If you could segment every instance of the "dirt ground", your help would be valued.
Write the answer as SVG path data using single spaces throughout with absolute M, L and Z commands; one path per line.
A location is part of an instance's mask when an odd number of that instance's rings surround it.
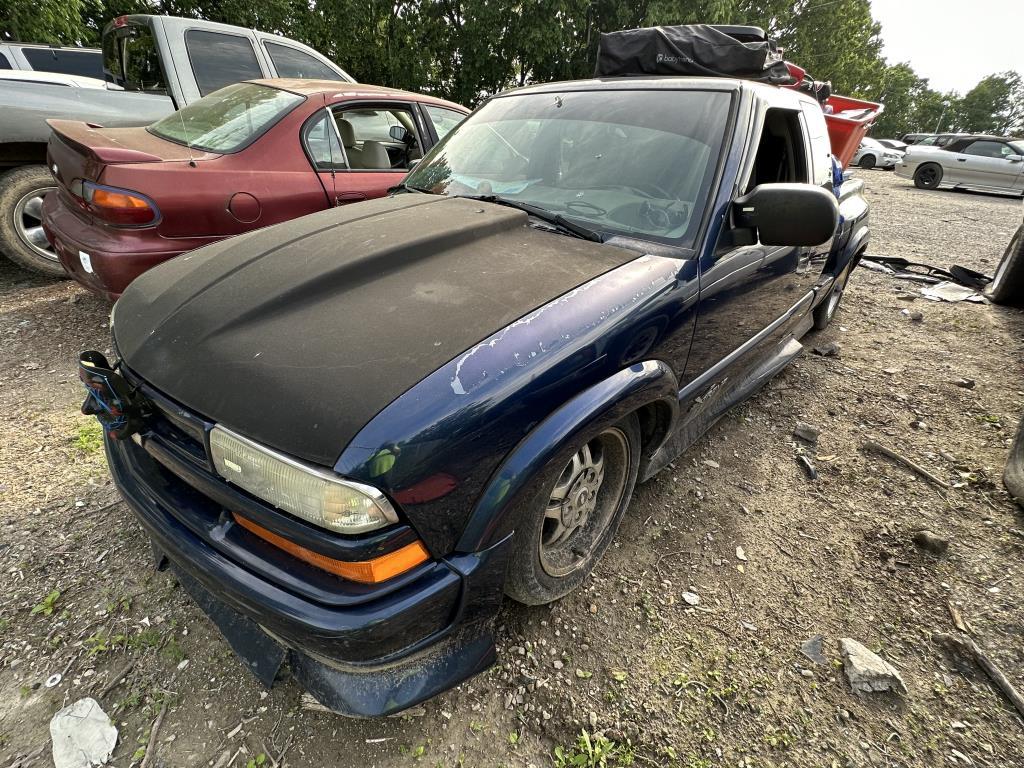
M 1010 438 L 1024 409 L 1024 312 L 989 305 L 932 303 L 920 297 L 916 285 L 863 269 L 856 270 L 836 323 L 807 342 L 808 351 L 760 393 L 722 420 L 684 458 L 638 490 L 615 543 L 585 589 L 553 605 L 533 609 L 507 603 L 500 617 L 500 665 L 402 717 L 360 722 L 303 709 L 299 687 L 287 678 L 265 692 L 168 575 L 152 571 L 147 540 L 109 482 L 95 425 L 77 412 L 82 396 L 73 365 L 80 348 L 107 348 L 107 305 L 72 284 L 35 280 L 0 260 L 0 360 L 6 385 L 0 395 L 0 766 L 51 766 L 48 724 L 56 710 L 87 695 L 97 698 L 120 730 L 113 766 L 140 764 L 158 712 L 166 710 L 150 749 L 149 766 L 462 766 L 637 765 L 676 766 L 1024 766 L 1024 722 L 972 661 L 955 656 L 931 634 L 954 631 L 953 606 L 982 648 L 1019 688 L 1024 688 L 1024 513 L 1012 505 L 999 481 Z M 992 271 L 1022 214 L 1019 200 L 985 195 L 919 191 L 887 172 L 862 172 L 873 207 L 871 252 Z M 909 693 L 854 696 L 842 671 L 838 641 L 854 637 L 900 669 Z M 862 446 L 872 438 L 918 463 L 953 487 L 943 490 Z M 944 556 L 923 551 L 912 540 L 923 528 L 950 542 Z M 797 419 L 821 428 L 817 449 L 805 448 L 791 436 Z M 824 665 L 800 654 L 803 642 L 823 635 Z M 811 481 L 796 458 L 801 449 L 814 459 L 819 479 Z M 816 356 L 809 348 L 832 341 L 841 347 L 837 356 Z

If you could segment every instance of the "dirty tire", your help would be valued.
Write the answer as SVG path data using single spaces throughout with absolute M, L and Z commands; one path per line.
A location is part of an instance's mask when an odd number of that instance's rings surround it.
M 872 154 L 866 154 L 860 159 L 859 163 L 859 167 L 866 170 L 874 169 L 876 162 L 876 157 Z
M 986 294 L 991 301 L 998 304 L 1010 304 L 1024 306 L 1024 223 L 1017 230 L 1010 242 L 996 270 L 994 279 L 987 289 Z
M 1011 447 L 1004 473 L 1004 484 L 1010 494 L 1020 506 L 1024 508 L 1024 414 L 1021 414 L 1020 422 L 1015 439 Z
M 941 182 L 943 175 L 943 170 L 937 163 L 925 163 L 918 167 L 915 172 L 913 180 L 916 187 L 920 189 L 935 190 Z
M 837 278 L 825 300 L 820 303 L 813 311 L 813 326 L 815 330 L 823 330 L 828 326 L 834 317 L 844 294 L 851 273 L 856 262 L 855 257 Z
M 54 188 L 55 182 L 45 165 L 32 165 L 15 168 L 0 177 L 0 250 L 13 262 L 26 269 L 49 277 L 64 278 L 69 277 L 44 238 L 32 244 L 32 237 L 41 238 L 39 199 Z
M 641 444 L 639 421 L 634 413 L 617 423 L 596 425 L 583 432 L 555 456 L 540 472 L 534 486 L 537 490 L 525 506 L 522 520 L 515 530 L 505 587 L 506 593 L 518 602 L 530 605 L 545 604 L 561 598 L 578 587 L 592 570 L 611 542 L 629 503 L 637 477 Z M 589 495 L 588 476 L 585 470 L 573 481 L 577 465 L 586 468 L 587 462 L 578 460 L 581 455 L 601 458 L 600 477 L 596 493 Z M 560 532 L 568 530 L 573 519 L 566 521 L 565 513 L 575 514 L 571 502 L 581 498 L 585 509 L 588 495 L 595 507 L 582 517 L 585 521 L 559 543 Z M 554 498 L 567 488 L 560 508 Z M 563 509 L 562 515 L 553 512 L 559 508 Z

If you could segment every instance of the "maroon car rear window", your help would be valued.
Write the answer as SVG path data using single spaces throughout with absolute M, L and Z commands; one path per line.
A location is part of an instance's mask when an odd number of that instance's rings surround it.
M 252 83 L 238 83 L 221 89 L 150 125 L 147 130 L 155 135 L 173 142 L 216 153 L 229 153 L 240 151 L 257 139 L 306 98 L 284 90 Z

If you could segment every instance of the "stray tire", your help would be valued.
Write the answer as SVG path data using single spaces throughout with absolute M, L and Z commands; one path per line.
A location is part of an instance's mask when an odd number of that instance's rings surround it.
M 860 168 L 867 170 L 874 169 L 876 162 L 876 157 L 872 154 L 865 154 L 860 160 L 858 164 Z
M 827 297 L 813 311 L 813 326 L 815 330 L 822 330 L 828 326 L 834 317 L 844 294 L 851 273 L 857 259 L 853 259 L 836 279 Z
M 941 182 L 943 175 L 942 167 L 934 163 L 927 163 L 918 167 L 915 172 L 913 179 L 915 186 L 920 189 L 935 190 Z
M 549 603 L 564 596 L 579 586 L 597 563 L 611 542 L 629 503 L 638 473 L 640 449 L 640 427 L 636 415 L 632 414 L 618 423 L 596 427 L 583 434 L 559 454 L 541 471 L 536 492 L 515 532 L 505 586 L 506 593 L 518 602 L 530 605 Z
M 45 165 L 22 166 L 0 176 L 0 250 L 13 262 L 26 269 L 49 277 L 66 278 L 66 273 L 42 229 L 42 205 L 45 195 L 55 190 L 54 180 Z
M 986 290 L 986 294 L 991 301 L 998 304 L 1011 304 L 1024 306 L 1024 223 L 1017 230 L 1010 242 L 996 270 L 994 278 Z
M 1007 463 L 1004 472 L 1004 485 L 1018 504 L 1024 507 L 1024 415 L 1023 415 L 1014 441 L 1011 447 Z

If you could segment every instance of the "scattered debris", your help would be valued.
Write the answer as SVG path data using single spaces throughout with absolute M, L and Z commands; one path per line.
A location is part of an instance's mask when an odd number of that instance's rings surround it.
M 807 658 L 816 664 L 823 665 L 827 664 L 827 659 L 823 652 L 824 637 L 819 634 L 808 639 L 801 645 L 800 652 Z
M 718 462 L 709 459 L 705 459 L 702 463 L 708 467 L 716 469 L 720 466 Z
M 944 489 L 950 489 L 949 484 L 919 465 L 903 456 L 873 440 L 866 440 L 863 446 L 865 450 L 877 452 L 903 465 L 922 477 L 936 485 Z
M 62 679 L 62 675 L 59 673 L 55 673 L 50 675 L 45 682 L 45 688 L 52 688 L 56 686 L 60 683 Z
M 95 699 L 85 697 L 58 711 L 50 721 L 50 731 L 55 768 L 88 768 L 105 764 L 109 759 L 117 743 L 118 733 L 117 729 Z
M 947 607 L 955 627 L 960 631 L 966 633 L 973 634 L 974 630 L 970 623 L 964 619 L 960 611 L 951 601 L 947 601 Z
M 907 688 L 900 674 L 894 667 L 860 643 L 850 638 L 841 638 L 840 647 L 843 657 L 845 671 L 853 691 L 857 694 L 887 691 L 893 691 L 903 694 L 907 694 Z
M 966 287 L 953 282 L 946 281 L 926 286 L 921 289 L 921 294 L 927 298 L 936 301 L 956 302 L 967 301 L 975 303 L 988 303 L 987 299 L 972 288 Z
M 933 633 L 933 639 L 950 647 L 962 655 L 972 657 L 1023 717 L 1024 715 L 1024 697 L 1016 689 L 999 668 L 980 648 L 970 637 L 945 633 Z
M 803 467 L 810 480 L 817 480 L 818 474 L 814 465 L 806 455 L 802 454 L 798 454 L 796 457 L 797 462 Z
M 812 444 L 816 444 L 821 431 L 815 426 L 806 422 L 798 420 L 793 431 L 793 436 Z
M 841 349 L 840 345 L 833 341 L 826 342 L 827 343 L 813 347 L 813 352 L 818 355 L 824 357 L 839 357 Z
M 158 734 L 166 713 L 167 707 L 166 698 L 162 703 L 157 716 L 150 730 L 145 752 L 140 768 L 148 768 L 152 761 L 157 749 L 157 740 Z
M 949 547 L 949 541 L 935 534 L 929 530 L 920 530 L 914 534 L 913 539 L 914 543 L 920 548 L 937 556 L 945 555 Z
M 699 605 L 701 601 L 699 595 L 693 592 L 685 591 L 681 594 L 681 598 L 688 606 L 695 607 Z
M 736 551 L 736 558 L 744 562 L 748 560 L 743 547 L 741 546 L 737 546 Z
M 917 322 L 919 323 L 924 321 L 924 315 L 921 311 L 904 309 L 899 313 L 908 318 L 912 322 Z
M 965 378 L 961 378 L 953 382 L 955 385 L 959 387 L 971 390 L 975 387 L 976 383 L 974 379 Z

